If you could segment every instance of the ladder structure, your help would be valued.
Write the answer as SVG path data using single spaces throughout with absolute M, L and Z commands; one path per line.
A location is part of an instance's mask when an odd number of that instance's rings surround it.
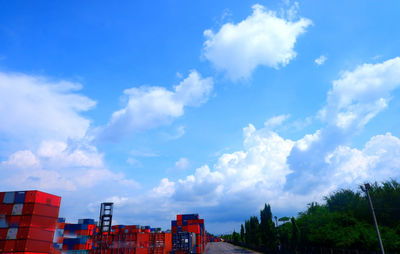
M 109 233 L 111 232 L 112 220 L 113 207 L 113 203 L 101 203 L 100 216 L 99 223 L 100 233 L 102 234 L 105 232 Z

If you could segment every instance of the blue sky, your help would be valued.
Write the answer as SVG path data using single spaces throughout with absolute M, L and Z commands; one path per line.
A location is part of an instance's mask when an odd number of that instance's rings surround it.
M 1 1 L 0 10 L 0 190 L 39 189 L 63 196 L 61 215 L 73 220 L 83 217 L 97 217 L 100 201 L 115 201 L 115 223 L 132 224 L 147 224 L 167 228 L 175 213 L 198 212 L 206 219 L 209 231 L 218 233 L 230 231 L 250 216 L 257 214 L 267 201 L 277 216 L 294 215 L 312 201 L 322 200 L 323 196 L 341 188 L 353 188 L 366 181 L 382 181 L 390 178 L 399 179 L 400 133 L 399 129 L 400 41 L 398 1 L 167 1 L 149 2 L 143 1 L 110 3 L 105 1 L 87 2 L 69 1 L 64 3 L 17 1 Z

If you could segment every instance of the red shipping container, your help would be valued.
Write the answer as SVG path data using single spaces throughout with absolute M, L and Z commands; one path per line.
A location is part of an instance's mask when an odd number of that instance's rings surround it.
M 46 252 L 19 252 L 16 254 L 49 254 Z M 53 250 L 54 250 L 52 247 L 50 253 L 55 253 L 59 254 L 61 252 L 56 252 L 58 251 L 54 252 Z
M 20 227 L 34 227 L 43 229 L 51 231 L 55 231 L 55 227 L 57 219 L 58 218 L 54 218 L 36 215 L 25 215 L 20 217 L 23 217 L 21 218 Z M 15 217 L 17 216 L 13 216 L 11 217 Z
M 197 220 L 189 220 L 187 221 L 189 225 L 190 224 L 204 224 L 204 219 L 199 219 Z
M 190 232 L 198 234 L 200 234 L 200 226 L 198 225 L 188 225 L 187 227 L 187 231 Z
M 89 230 L 85 229 L 81 230 L 77 230 L 75 231 L 75 235 L 84 236 L 90 235 L 89 234 Z M 67 232 L 66 230 L 65 232 Z
M 0 239 L 0 252 L 3 252 L 4 250 L 5 242 L 7 241 Z
M 9 215 L 11 216 L 6 216 L 6 222 L 10 225 L 19 225 L 20 227 L 21 223 L 22 217 L 21 215 Z
M 0 204 L 4 203 L 3 202 L 4 197 L 5 193 L 6 192 L 0 192 Z
M 0 204 L 0 215 L 11 215 L 12 213 L 13 208 L 14 204 Z
M 0 240 L 5 240 L 7 236 L 8 230 L 8 228 L 0 228 Z
M 87 250 L 91 250 L 93 245 L 92 241 L 88 241 L 86 244 L 85 250 L 86 249 Z
M 17 240 L 6 240 L 4 245 L 3 250 L 5 252 L 12 252 L 16 251 L 16 246 Z
M 147 242 L 148 244 L 149 240 L 149 234 L 145 233 L 138 233 L 137 236 L 137 241 L 140 242 Z
M 74 246 L 74 250 L 86 250 L 86 244 L 75 244 Z
M 18 228 L 17 239 L 28 239 L 37 240 L 46 241 L 50 242 L 53 241 L 54 232 L 53 231 L 49 231 L 38 228 L 28 227 L 20 227 Z
M 136 254 L 148 254 L 148 249 L 146 248 L 136 248 L 135 253 Z
M 59 207 L 55 206 L 53 206 L 37 203 L 28 203 L 23 205 L 22 215 L 38 215 L 50 217 L 54 218 L 58 218 L 59 211 Z
M 16 247 L 16 251 L 20 251 L 37 252 L 50 252 L 50 249 L 52 245 L 52 242 L 35 240 L 31 240 L 27 239 L 29 240 L 17 240 Z
M 182 215 L 177 215 L 177 221 L 182 221 Z
M 59 207 L 60 206 L 61 198 L 61 197 L 50 194 L 43 192 L 35 190 L 33 191 L 27 191 L 25 195 L 25 203 L 34 203 L 47 204 L 47 205 Z
M 67 223 L 61 223 L 57 222 L 56 225 L 56 229 L 64 229 L 65 228 L 65 224 Z

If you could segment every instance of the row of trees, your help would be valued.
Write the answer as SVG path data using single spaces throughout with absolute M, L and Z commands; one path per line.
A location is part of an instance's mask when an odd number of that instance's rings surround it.
M 318 253 L 323 249 L 347 249 L 375 251 L 379 251 L 379 244 L 366 198 L 364 192 L 343 189 L 324 198 L 325 203 L 319 204 L 315 202 L 309 204 L 306 210 L 302 212 L 295 218 L 281 217 L 277 226 L 273 219 L 270 205 L 266 204 L 260 212 L 260 221 L 257 216 L 252 216 L 241 225 L 240 233 L 234 231 L 232 235 L 224 237 L 236 244 L 268 253 L 279 252 L 283 253 L 306 252 L 310 253 L 314 249 L 318 249 Z M 390 253 L 400 253 L 400 185 L 395 179 L 371 186 L 370 195 L 373 202 L 385 250 Z

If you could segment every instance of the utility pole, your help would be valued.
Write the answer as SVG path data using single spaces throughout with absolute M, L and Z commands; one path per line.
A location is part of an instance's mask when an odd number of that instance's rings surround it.
M 377 221 L 376 218 L 373 206 L 369 193 L 369 190 L 371 187 L 369 183 L 367 183 L 363 186 L 360 186 L 361 189 L 366 193 L 367 199 L 369 203 L 370 208 L 374 223 L 380 246 L 381 252 L 381 254 L 385 254 L 383 245 L 380 234 Z

